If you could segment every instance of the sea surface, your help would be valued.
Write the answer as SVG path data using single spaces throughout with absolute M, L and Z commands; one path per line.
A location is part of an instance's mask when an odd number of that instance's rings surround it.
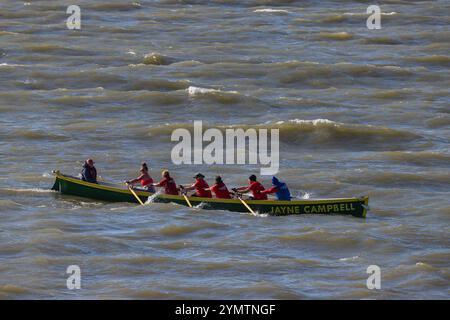
M 369 30 L 366 25 L 368 1 L 301 1 L 238 0 L 184 1 L 16 1 L 2 0 L 0 10 L 0 299 L 217 299 L 448 299 L 450 295 L 450 113 L 450 1 L 381 1 L 381 30 Z M 209 182 L 220 173 L 229 187 L 245 185 L 250 174 L 260 174 L 258 165 L 174 165 L 171 160 L 171 132 L 177 128 L 192 128 L 193 120 L 202 120 L 206 128 L 276 128 L 280 130 L 280 179 L 286 181 L 297 198 L 344 197 L 370 195 L 370 210 L 366 219 L 342 216 L 313 215 L 276 217 L 186 208 L 173 204 L 145 204 L 107 203 L 50 192 L 54 179 L 51 172 L 55 169 L 77 176 L 85 159 L 93 157 L 102 181 L 118 183 L 137 176 L 140 162 L 147 161 L 153 177 L 159 180 L 161 169 L 169 168 L 178 183 L 189 184 L 197 171 L 205 174 Z M 68 30 L 66 8 L 73 3 L 81 7 L 81 30 Z M 68 265 L 81 267 L 81 290 L 69 290 L 66 285 Z M 381 271 L 381 289 L 367 289 L 368 266 L 377 264 Z M 270 186 L 270 176 L 260 179 L 266 187 Z

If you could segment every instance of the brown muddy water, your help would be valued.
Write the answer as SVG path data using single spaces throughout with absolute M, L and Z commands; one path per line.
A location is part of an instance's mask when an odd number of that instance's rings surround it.
M 81 8 L 81 31 L 66 29 L 68 1 L 0 1 L 0 298 L 65 299 L 93 298 L 144 299 L 201 298 L 292 299 L 345 299 L 450 298 L 450 248 L 449 225 L 450 209 L 449 94 L 450 38 L 448 1 L 380 1 L 382 30 L 370 30 L 366 28 L 367 4 L 360 1 L 280 1 L 258 0 L 240 1 L 76 1 Z M 247 165 L 173 165 L 170 158 L 172 129 L 191 126 L 194 120 L 201 120 L 209 127 L 280 128 L 280 178 L 287 182 L 297 197 L 324 197 L 369 195 L 371 210 L 366 219 L 337 216 L 297 216 L 275 217 L 202 210 L 164 204 L 135 205 L 107 203 L 51 193 L 52 169 L 76 175 L 86 157 L 93 157 L 104 181 L 118 182 L 136 175 L 140 161 L 148 161 L 155 179 L 163 168 L 170 168 L 179 183 L 189 183 L 194 172 L 202 171 L 209 180 L 220 172 L 230 186 L 245 184 L 248 174 L 259 171 L 259 167 Z M 79 264 L 81 272 L 81 290 L 68 290 L 66 267 Z M 367 290 L 367 266 L 378 265 L 381 269 L 381 290 Z M 265 187 L 270 185 L 270 177 L 261 177 Z

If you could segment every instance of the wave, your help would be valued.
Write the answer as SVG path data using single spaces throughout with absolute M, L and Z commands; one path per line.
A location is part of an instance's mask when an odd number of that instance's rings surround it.
M 357 12 L 359 13 L 346 12 L 342 14 L 348 16 L 356 16 L 367 17 L 367 14 L 365 13 Z M 398 13 L 394 11 L 392 12 L 381 12 L 381 15 L 387 16 L 391 16 L 399 14 Z
M 340 123 L 326 119 L 304 120 L 295 119 L 287 121 L 280 121 L 272 126 L 280 128 L 280 139 L 284 142 L 304 145 L 308 144 L 315 147 L 338 147 L 364 149 L 392 149 L 403 148 L 402 144 L 408 142 L 413 142 L 422 138 L 414 133 L 378 126 Z
M 6 31 L 0 31 L 0 36 L 9 35 L 19 35 L 19 33 Z
M 67 141 L 71 138 L 64 135 L 63 135 L 46 132 L 38 130 L 33 130 L 19 129 L 9 134 L 10 138 L 21 138 L 31 140 L 37 140 L 58 141 Z
M 85 50 L 77 48 L 73 48 L 63 47 L 57 45 L 49 44 L 41 44 L 37 45 L 33 45 L 25 47 L 24 50 L 28 52 L 37 53 L 47 54 L 52 55 L 75 56 L 92 56 L 97 54 L 93 51 Z
M 384 90 L 379 90 L 372 94 L 371 96 L 378 99 L 399 99 L 411 97 L 413 94 L 417 93 L 417 90 L 412 89 L 408 88 L 403 88 L 405 89 Z
M 213 89 L 198 87 L 193 86 L 189 86 L 187 89 L 188 94 L 192 96 L 201 95 L 206 95 L 212 93 L 221 93 L 238 94 L 238 92 L 234 91 L 222 91 L 218 89 Z
M 0 62 L 0 67 L 12 67 L 10 68 L 19 67 L 27 67 L 27 65 L 19 64 L 2 63 L 1 63 Z
M 413 57 L 409 57 L 405 58 L 406 60 L 411 61 L 418 63 L 430 65 L 443 66 L 450 66 L 450 56 L 442 55 L 429 55 L 431 56 Z
M 186 91 L 190 97 L 197 98 L 201 98 L 213 100 L 215 102 L 225 104 L 248 103 L 248 108 L 259 101 L 256 99 L 242 94 L 237 91 L 223 91 L 219 89 L 206 88 L 191 86 L 189 86 Z
M 411 173 L 393 172 L 369 170 L 364 170 L 360 172 L 352 172 L 351 174 L 341 177 L 340 180 L 355 185 L 369 185 L 381 187 L 394 188 L 416 189 L 425 187 L 430 190 L 443 191 L 448 191 L 450 186 L 450 173 L 440 172 L 442 173 L 429 172 Z
M 160 229 L 159 228 L 159 233 L 165 236 L 177 236 L 192 233 L 200 230 L 213 228 L 215 229 L 219 228 L 220 229 L 227 227 L 227 225 L 223 224 L 208 222 L 198 222 L 194 225 L 172 225 L 166 226 Z
M 338 32 L 334 33 L 330 32 L 321 32 L 316 36 L 318 39 L 333 40 L 345 41 L 353 39 L 353 35 L 347 32 Z
M 361 160 L 386 160 L 399 163 L 423 166 L 445 166 L 450 163 L 450 155 L 445 153 L 428 151 L 391 151 L 387 152 L 377 153 L 374 155 L 358 158 Z
M 360 240 L 356 238 L 352 237 L 345 233 L 332 233 L 325 230 L 320 229 L 300 234 L 288 234 L 276 236 L 274 238 L 281 242 L 288 245 L 303 244 L 309 244 L 313 246 L 319 246 L 340 247 L 338 248 L 353 247 L 359 244 Z
M 112 257 L 109 261 L 115 264 L 121 264 L 123 263 L 135 265 L 148 265 L 158 263 L 170 263 L 174 262 L 175 259 L 168 257 L 153 256 L 133 255 L 119 255 L 121 256 Z
M 432 128 L 450 127 L 450 116 L 446 115 L 442 115 L 431 119 L 426 122 L 427 127 Z
M 106 3 L 92 4 L 87 5 L 86 7 L 91 10 L 102 11 L 124 11 L 137 10 L 142 8 L 142 6 L 139 2 L 135 1 L 133 2 L 128 2 L 116 3 L 110 2 Z
M 128 87 L 127 85 L 127 90 L 138 90 L 159 91 L 172 91 L 186 89 L 190 87 L 190 81 L 186 80 L 171 81 L 163 79 L 154 78 L 150 80 L 140 80 L 132 81 Z
M 257 9 L 252 12 L 257 13 L 271 13 L 286 14 L 290 13 L 290 11 L 282 9 L 265 8 L 263 9 Z
M 30 293 L 30 290 L 24 287 L 8 284 L 5 284 L 0 286 L 0 297 L 11 298 L 15 297 L 17 295 L 27 294 Z
M 362 64 L 356 64 L 343 62 L 332 64 L 326 64 L 311 62 L 306 62 L 290 61 L 292 62 L 280 64 L 277 66 L 271 66 L 279 71 L 284 70 L 284 72 L 280 74 L 279 78 L 282 83 L 289 84 L 300 82 L 304 82 L 307 83 L 313 80 L 323 79 L 326 81 L 331 81 L 332 83 L 348 81 L 354 81 L 353 78 L 358 77 L 358 78 L 367 77 L 373 78 L 373 77 L 408 78 L 416 73 L 416 69 L 404 68 L 396 66 L 384 65 Z
M 384 45 L 398 45 L 403 43 L 399 40 L 389 37 L 371 37 L 373 38 L 368 38 L 363 40 L 364 45 L 365 44 Z
M 345 149 L 368 150 L 383 150 L 387 151 L 400 150 L 416 146 L 417 142 L 423 140 L 421 136 L 407 131 L 378 126 L 340 123 L 325 119 L 305 120 L 293 119 L 286 121 L 282 121 L 251 125 L 246 124 L 226 126 L 227 125 L 215 125 L 208 123 L 203 123 L 203 129 L 205 130 L 212 127 L 217 128 L 224 133 L 226 129 L 234 129 L 241 128 L 245 130 L 252 128 L 257 129 L 279 129 L 280 137 L 280 141 L 289 145 L 301 146 L 307 148 L 327 148 L 332 149 L 336 148 Z M 148 135 L 153 137 L 164 136 L 170 137 L 171 132 L 178 128 L 192 129 L 193 123 L 172 123 L 145 129 Z M 141 137 L 145 132 L 136 132 Z
M 165 92 L 155 91 L 139 91 L 132 95 L 134 96 L 128 97 L 129 101 L 133 101 L 141 103 L 143 102 L 150 103 L 163 106 L 177 105 L 187 103 L 187 98 L 184 92 L 176 91 Z
M 4 200 L 0 199 L 0 207 L 3 209 L 13 209 L 18 210 L 16 209 L 21 208 L 25 206 L 21 204 L 11 200 Z M 1 188 L 0 191 L 1 193 Z
M 3 194 L 14 194 L 21 193 L 19 194 L 28 193 L 32 193 L 30 194 L 39 193 L 54 193 L 54 191 L 49 189 L 35 188 L 0 188 L 0 193 Z
M 341 14 L 337 14 L 339 15 L 334 15 L 323 17 L 325 18 L 320 19 L 320 22 L 325 23 L 338 23 L 343 22 L 347 20 L 348 20 L 348 18 Z

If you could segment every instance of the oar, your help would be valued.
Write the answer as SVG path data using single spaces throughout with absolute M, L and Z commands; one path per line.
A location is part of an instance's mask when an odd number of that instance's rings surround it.
M 145 205 L 144 204 L 132 188 L 127 182 L 128 189 L 130 190 L 130 191 L 138 201 L 141 205 Z
M 242 203 L 249 211 L 251 213 L 254 215 L 256 215 L 255 213 L 247 203 L 243 200 L 241 196 L 237 195 L 238 198 Z
M 192 208 L 193 207 L 185 193 L 182 193 L 183 196 L 189 207 Z

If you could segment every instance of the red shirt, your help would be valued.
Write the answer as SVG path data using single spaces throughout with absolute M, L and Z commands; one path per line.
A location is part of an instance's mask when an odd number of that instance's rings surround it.
M 254 200 L 266 200 L 268 199 L 266 194 L 261 193 L 261 191 L 265 190 L 264 186 L 260 183 L 256 181 L 250 184 L 249 189 L 252 193 Z
M 194 185 L 196 192 L 196 196 L 198 197 L 202 197 L 211 198 L 212 196 L 211 191 L 207 190 L 204 189 L 209 188 L 209 186 L 204 179 L 197 179 Z
M 165 193 L 171 195 L 178 195 L 178 192 L 176 184 L 173 178 L 163 178 L 159 183 L 158 185 L 165 188 Z
M 229 192 L 225 184 L 222 182 L 223 183 L 215 184 L 210 188 L 212 192 L 216 195 L 216 198 L 231 199 L 230 193 Z
M 145 187 L 146 186 L 150 184 L 153 184 L 153 179 L 150 177 L 149 179 L 145 179 L 145 178 L 140 179 L 141 186 Z

